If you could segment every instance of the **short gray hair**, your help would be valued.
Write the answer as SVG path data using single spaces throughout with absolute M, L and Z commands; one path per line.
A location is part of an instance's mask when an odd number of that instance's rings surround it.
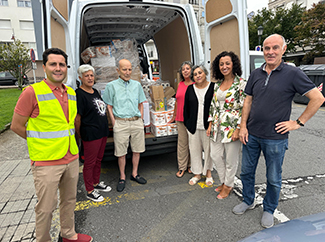
M 192 81 L 194 81 L 194 77 L 193 74 L 196 69 L 199 68 L 204 72 L 207 77 L 209 73 L 208 71 L 203 64 L 199 64 L 201 65 L 196 65 L 192 67 L 191 76 Z
M 91 65 L 87 64 L 84 64 L 80 66 L 79 67 L 77 71 L 78 74 L 81 78 L 82 76 L 82 74 L 91 70 L 95 76 L 95 70 Z
M 283 42 L 282 48 L 283 50 L 286 45 L 287 45 L 286 42 L 285 38 L 281 35 L 279 34 L 273 34 L 269 36 L 263 41 L 263 45 L 264 47 L 264 43 L 268 38 L 276 36 L 280 36 Z

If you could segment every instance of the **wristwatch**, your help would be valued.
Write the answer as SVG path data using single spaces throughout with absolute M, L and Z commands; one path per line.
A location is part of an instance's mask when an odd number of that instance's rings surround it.
M 298 119 L 296 121 L 298 125 L 302 126 L 303 128 L 304 124 Z

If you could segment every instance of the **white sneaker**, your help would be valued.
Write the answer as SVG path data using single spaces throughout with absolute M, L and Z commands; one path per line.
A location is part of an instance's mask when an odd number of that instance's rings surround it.
M 96 190 L 94 190 L 90 193 L 87 193 L 87 198 L 95 202 L 100 202 L 104 201 L 103 195 L 102 197 Z
M 105 185 L 103 181 L 101 182 L 96 186 L 94 186 L 94 190 L 95 189 L 98 191 L 107 192 L 111 191 L 111 187 L 107 185 Z

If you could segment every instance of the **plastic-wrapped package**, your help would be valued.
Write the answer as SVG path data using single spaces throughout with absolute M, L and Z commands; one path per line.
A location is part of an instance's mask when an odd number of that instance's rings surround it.
M 131 62 L 132 66 L 132 70 L 131 79 L 141 82 L 141 76 L 140 61 L 138 52 L 137 47 L 137 43 L 135 39 L 131 39 L 121 40 L 117 39 L 112 41 L 109 45 L 105 46 L 89 47 L 82 53 L 81 57 L 86 64 L 91 60 L 91 65 L 95 68 L 97 88 L 100 92 L 104 90 L 107 83 L 114 80 L 118 79 L 118 74 L 117 70 L 118 62 L 122 59 L 127 59 Z
M 110 52 L 111 47 L 109 46 L 99 46 L 101 47 L 96 47 L 96 56 L 98 57 L 111 56 L 111 50 Z
M 96 51 L 95 47 L 88 47 L 88 48 L 84 50 L 81 54 L 81 57 L 84 63 L 89 63 L 90 59 L 96 57 Z

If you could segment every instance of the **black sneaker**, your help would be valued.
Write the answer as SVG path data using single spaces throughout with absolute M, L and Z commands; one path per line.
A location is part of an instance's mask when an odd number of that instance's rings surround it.
M 96 190 L 94 190 L 90 193 L 87 193 L 87 198 L 95 202 L 100 202 L 104 201 L 103 195 L 102 197 Z
M 105 185 L 103 181 L 101 182 L 95 186 L 94 185 L 94 189 L 96 189 L 98 191 L 107 192 L 111 191 L 111 187 L 107 185 Z

